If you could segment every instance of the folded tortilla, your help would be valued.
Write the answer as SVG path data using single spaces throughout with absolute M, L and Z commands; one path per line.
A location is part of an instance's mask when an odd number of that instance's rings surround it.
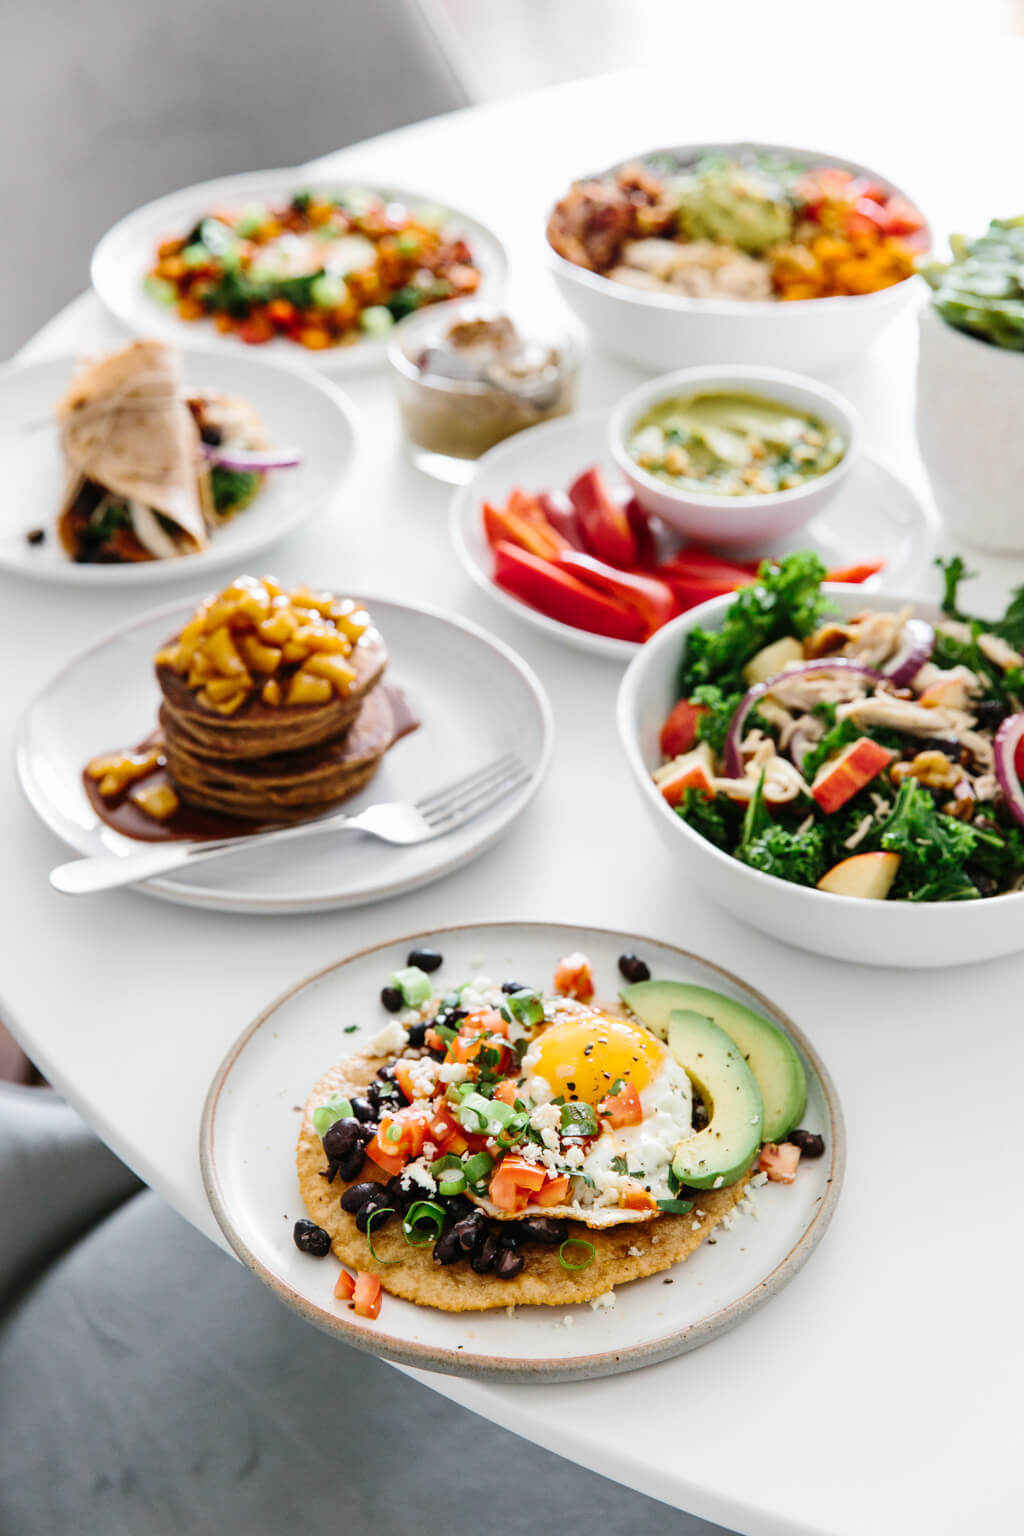
M 182 359 L 175 349 L 155 340 L 139 340 L 83 369 L 55 408 L 69 477 L 57 526 L 64 546 L 73 554 L 77 551 L 69 516 L 86 480 L 132 504 L 136 532 L 154 553 L 193 553 L 208 546 L 206 507 L 212 507 L 208 469 L 201 458 L 198 428 L 181 391 Z M 157 513 L 175 524 L 176 536 L 160 551 L 160 528 L 152 514 Z

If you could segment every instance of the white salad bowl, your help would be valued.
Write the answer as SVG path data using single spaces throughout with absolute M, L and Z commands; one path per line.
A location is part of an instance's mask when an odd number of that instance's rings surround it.
M 699 835 L 667 805 L 650 776 L 660 762 L 659 728 L 677 698 L 675 680 L 685 637 L 693 627 L 717 628 L 733 599 L 728 595 L 699 606 L 664 627 L 636 654 L 621 683 L 617 704 L 619 733 L 644 803 L 665 839 L 668 855 L 677 859 L 681 880 L 693 880 L 716 902 L 761 931 L 804 950 L 856 963 L 924 969 L 983 961 L 1024 949 L 1024 891 L 970 901 L 917 903 L 853 898 L 795 885 L 749 868 Z M 825 589 L 843 617 L 868 608 L 889 611 L 909 606 L 928 620 L 938 616 L 935 606 L 912 596 L 829 585 Z
M 779 302 L 703 299 L 639 290 L 580 267 L 558 255 L 548 246 L 548 259 L 561 296 L 606 351 L 651 371 L 662 372 L 694 363 L 762 363 L 800 371 L 832 370 L 865 351 L 912 299 L 920 284 L 915 276 L 871 294 Z M 881 183 L 888 192 L 904 195 L 899 187 L 869 168 L 843 158 L 787 146 L 742 142 L 686 145 L 659 152 L 685 163 L 712 151 L 731 156 L 762 152 L 784 156 L 801 164 L 834 166 Z
M 627 395 L 614 410 L 609 422 L 610 448 L 618 466 L 643 507 L 685 535 L 704 544 L 733 549 L 757 546 L 795 531 L 819 513 L 848 474 L 860 449 L 861 421 L 852 404 L 838 392 L 810 378 L 776 368 L 757 366 L 732 367 L 706 366 L 679 370 L 639 386 Z M 814 414 L 838 430 L 846 444 L 842 457 L 831 470 L 789 490 L 741 496 L 703 493 L 672 485 L 641 468 L 629 453 L 628 442 L 638 421 L 649 409 L 665 400 L 706 392 L 742 393 Z

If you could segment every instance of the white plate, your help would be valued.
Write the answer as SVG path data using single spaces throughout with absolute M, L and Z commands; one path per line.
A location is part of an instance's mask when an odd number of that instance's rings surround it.
M 551 709 L 538 678 L 515 653 L 478 627 L 429 608 L 403 604 L 360 592 L 383 636 L 390 656 L 387 678 L 404 689 L 422 724 L 389 752 L 368 788 L 345 804 L 353 812 L 375 803 L 417 799 L 513 749 L 533 773 L 524 787 L 450 834 L 416 846 L 396 847 L 357 833 L 336 832 L 264 848 L 253 842 L 193 870 L 148 881 L 137 889 L 183 905 L 260 914 L 344 908 L 400 894 L 445 875 L 480 854 L 524 811 L 546 773 L 552 745 Z M 16 771 L 30 803 L 45 824 L 79 853 L 128 852 L 141 846 L 106 827 L 93 812 L 80 781 L 84 765 L 100 752 L 140 741 L 155 724 L 160 696 L 153 669 L 153 654 L 194 610 L 193 601 L 153 610 L 104 638 L 49 683 L 22 717 L 16 737 Z M 457 768 L 450 744 L 459 743 Z
M 236 565 L 243 567 L 251 554 L 284 537 L 337 502 L 354 458 L 355 438 L 351 408 L 345 395 L 330 381 L 265 358 L 189 347 L 183 349 L 185 385 L 243 395 L 260 413 L 272 445 L 300 448 L 303 460 L 298 467 L 271 472 L 253 503 L 212 534 L 208 550 L 179 558 L 120 564 L 78 565 L 65 554 L 54 528 L 64 488 L 64 474 L 53 407 L 71 381 L 82 359 L 65 357 L 0 367 L 0 457 L 4 465 L 5 493 L 0 504 L 0 567 L 33 579 L 87 586 L 145 585 L 177 578 L 202 579 L 200 572 Z M 43 526 L 48 534 L 43 545 L 29 546 L 25 532 Z
M 565 490 L 582 471 L 596 464 L 613 486 L 622 482 L 608 445 L 609 410 L 593 410 L 528 429 L 483 455 L 472 480 L 456 492 L 451 506 L 450 533 L 460 559 L 472 579 L 504 607 L 542 631 L 580 649 L 626 662 L 641 648 L 637 644 L 579 630 L 550 618 L 501 590 L 492 580 L 493 558 L 483 530 L 481 508 L 484 500 L 502 506 L 512 490 Z M 883 571 L 864 585 L 867 590 L 881 583 L 911 586 L 932 555 L 935 538 L 934 519 L 908 488 L 877 461 L 862 453 L 846 480 L 816 519 L 791 535 L 762 547 L 765 555 L 801 548 L 816 549 L 830 569 L 884 559 Z
M 347 958 L 309 978 L 277 999 L 242 1035 L 217 1072 L 207 1098 L 199 1140 L 205 1186 L 218 1221 L 235 1251 L 283 1300 L 314 1324 L 356 1346 L 407 1364 L 449 1373 L 512 1380 L 572 1380 L 622 1372 L 682 1353 L 729 1329 L 769 1298 L 797 1272 L 824 1233 L 838 1198 L 846 1150 L 841 1112 L 829 1077 L 809 1042 L 784 1014 L 729 973 L 674 946 L 601 929 L 533 923 L 495 923 L 439 930 L 400 939 Z M 600 996 L 613 999 L 622 983 L 616 959 L 627 950 L 645 957 L 655 976 L 697 982 L 736 997 L 780 1023 L 799 1046 L 808 1069 L 809 1101 L 803 1124 L 825 1135 L 827 1156 L 803 1163 L 793 1186 L 767 1185 L 755 1193 L 757 1216 L 741 1208 L 730 1231 L 721 1229 L 681 1266 L 620 1287 L 613 1307 L 592 1309 L 588 1304 L 455 1314 L 419 1307 L 386 1293 L 378 1320 L 362 1321 L 332 1295 L 338 1267 L 332 1257 L 320 1262 L 297 1252 L 292 1237 L 293 1221 L 305 1214 L 295 1176 L 295 1148 L 303 1105 L 322 1072 L 379 1030 L 386 1017 L 378 1002 L 379 989 L 416 943 L 429 942 L 445 955 L 438 981 L 455 984 L 481 969 L 495 980 L 511 977 L 544 987 L 561 955 L 580 949 L 591 957 Z
M 436 205 L 436 200 L 425 194 L 360 182 L 357 177 L 333 178 L 295 168 L 259 171 L 221 178 L 192 186 L 150 202 L 119 221 L 102 237 L 91 258 L 91 279 L 98 296 L 113 315 L 137 334 L 154 335 L 181 343 L 200 336 L 216 349 L 235 354 L 261 351 L 273 357 L 300 361 L 307 367 L 330 372 L 349 371 L 384 360 L 387 339 L 364 339 L 352 345 L 315 352 L 280 336 L 256 350 L 233 335 L 217 332 L 211 321 L 183 322 L 174 311 L 152 300 L 143 289 L 144 278 L 152 266 L 158 242 L 184 234 L 206 213 L 217 206 L 238 207 L 248 203 L 282 201 L 303 189 L 365 186 L 407 206 Z M 497 302 L 503 289 L 507 262 L 502 244 L 488 228 L 458 210 L 447 209 L 446 229 L 468 240 L 482 275 L 478 296 Z

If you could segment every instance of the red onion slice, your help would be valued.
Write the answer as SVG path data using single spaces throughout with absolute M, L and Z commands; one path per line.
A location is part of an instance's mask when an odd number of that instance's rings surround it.
M 885 674 L 851 659 L 839 657 L 831 658 L 826 657 L 792 667 L 750 688 L 741 700 L 729 724 L 725 744 L 724 756 L 726 777 L 737 778 L 742 776 L 741 745 L 744 725 L 755 703 L 781 681 L 803 676 L 832 672 L 839 672 L 860 677 L 875 683 L 885 680 Z
M 921 619 L 911 617 L 904 626 L 904 643 L 897 655 L 885 668 L 885 676 L 896 687 L 907 685 L 930 657 L 935 643 L 935 631 L 931 624 Z
M 267 450 L 247 450 L 233 447 L 202 444 L 203 453 L 215 465 L 229 470 L 261 472 L 281 468 L 297 467 L 301 462 L 301 455 L 298 449 L 282 448 Z
M 1024 736 L 1024 713 L 1017 713 L 1007 718 L 1000 724 L 994 739 L 994 763 L 996 776 L 1001 790 L 1016 820 L 1024 827 L 1024 792 L 1015 765 L 1015 757 L 1018 746 Z

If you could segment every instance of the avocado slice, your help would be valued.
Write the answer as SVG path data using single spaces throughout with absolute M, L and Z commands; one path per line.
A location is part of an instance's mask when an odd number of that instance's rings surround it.
M 688 1186 L 705 1189 L 735 1184 L 746 1172 L 761 1146 L 763 1118 L 761 1094 L 755 1078 L 732 1039 L 707 1017 L 690 1010 L 672 1010 L 668 1020 L 668 1042 L 673 1055 L 688 1073 L 704 1100 L 709 1114 L 708 1124 L 677 1144 L 671 1168 L 678 1179 Z
M 775 1143 L 799 1124 L 806 1108 L 807 1088 L 803 1064 L 792 1042 L 778 1026 L 733 999 L 708 988 L 673 981 L 653 979 L 626 987 L 619 995 L 644 1026 L 667 1038 L 669 1017 L 675 1009 L 692 1010 L 708 1017 L 731 1037 L 752 1070 L 761 1091 L 764 1111 L 763 1140 Z

